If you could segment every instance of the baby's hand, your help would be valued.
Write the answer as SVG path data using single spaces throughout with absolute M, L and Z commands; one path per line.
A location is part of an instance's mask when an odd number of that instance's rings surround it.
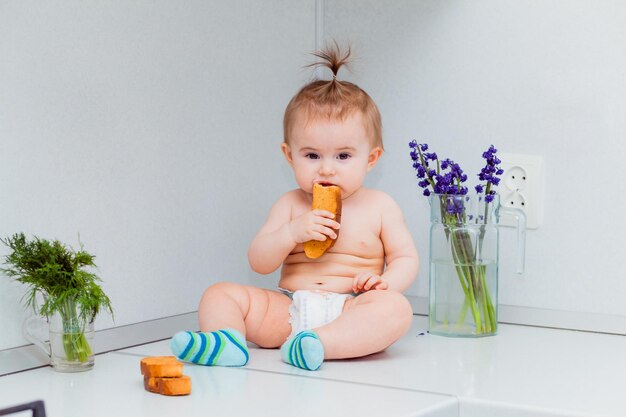
M 365 292 L 371 290 L 388 290 L 388 284 L 381 276 L 368 271 L 357 274 L 353 280 L 352 289 L 354 293 Z
M 338 238 L 335 229 L 339 229 L 340 224 L 334 220 L 335 216 L 332 212 L 316 209 L 302 215 L 291 221 L 289 225 L 289 230 L 293 240 L 297 243 L 303 243 L 311 240 L 324 241 L 328 238 L 334 239 Z

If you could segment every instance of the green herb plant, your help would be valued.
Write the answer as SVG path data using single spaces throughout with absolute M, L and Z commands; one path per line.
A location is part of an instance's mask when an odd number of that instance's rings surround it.
M 86 362 L 93 353 L 84 334 L 85 325 L 92 322 L 103 308 L 113 315 L 110 299 L 106 296 L 99 284 L 100 278 L 86 268 L 95 268 L 94 256 L 83 250 L 82 243 L 80 251 L 76 251 L 57 240 L 50 241 L 36 237 L 30 240 L 21 232 L 0 241 L 13 251 L 5 257 L 5 268 L 0 268 L 6 275 L 28 286 L 28 290 L 23 299 L 26 306 L 32 307 L 34 312 L 42 316 L 49 317 L 56 313 L 60 314 L 63 325 L 63 343 L 67 361 Z M 43 303 L 38 307 L 37 293 L 43 295 Z

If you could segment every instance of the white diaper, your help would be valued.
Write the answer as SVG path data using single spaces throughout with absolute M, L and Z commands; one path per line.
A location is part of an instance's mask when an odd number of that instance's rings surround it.
M 345 302 L 348 298 L 352 298 L 352 295 L 329 292 L 318 291 L 298 290 L 292 294 L 292 303 L 289 308 L 290 318 L 290 323 L 292 327 L 291 337 L 300 332 L 322 326 L 329 323 L 334 320 L 342 313 Z

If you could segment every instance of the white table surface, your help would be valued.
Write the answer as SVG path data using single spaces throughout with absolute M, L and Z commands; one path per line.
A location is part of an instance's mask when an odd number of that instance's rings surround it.
M 475 339 L 449 338 L 420 333 L 427 329 L 427 318 L 416 316 L 408 334 L 385 352 L 360 359 L 325 362 L 318 372 L 305 371 L 282 363 L 278 350 L 250 348 L 250 361 L 245 368 L 226 368 L 185 365 L 185 374 L 192 376 L 193 392 L 189 397 L 164 397 L 144 391 L 138 363 L 142 356 L 170 355 L 167 340 L 97 356 L 95 369 L 86 373 L 64 374 L 43 368 L 0 378 L 0 408 L 37 399 L 44 399 L 49 417 L 128 415 L 145 416 L 193 415 L 346 416 L 516 417 L 521 416 L 626 416 L 626 337 L 501 324 L 498 336 Z

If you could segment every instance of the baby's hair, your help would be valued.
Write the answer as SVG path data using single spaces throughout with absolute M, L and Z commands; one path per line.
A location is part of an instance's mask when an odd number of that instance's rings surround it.
M 298 115 L 302 115 L 307 123 L 312 120 L 324 118 L 331 120 L 344 120 L 356 112 L 360 112 L 373 146 L 383 148 L 382 137 L 382 125 L 380 113 L 375 103 L 367 93 L 355 84 L 337 79 L 337 74 L 342 67 L 348 67 L 351 50 L 349 46 L 344 54 L 336 41 L 332 44 L 312 54 L 320 60 L 308 65 L 308 67 L 330 69 L 333 75 L 331 80 L 323 80 L 317 79 L 305 85 L 290 101 L 285 112 L 283 125 L 284 129 L 284 142 L 289 143 L 292 128 Z

